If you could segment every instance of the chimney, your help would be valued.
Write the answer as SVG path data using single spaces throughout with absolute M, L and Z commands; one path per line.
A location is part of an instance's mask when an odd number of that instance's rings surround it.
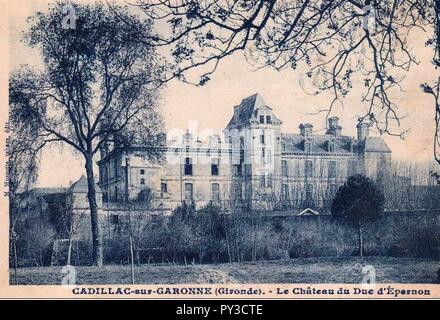
M 359 143 L 360 143 L 364 142 L 365 138 L 369 136 L 369 129 L 370 125 L 367 123 L 363 122 L 359 122 L 356 127 L 357 127 L 357 136 Z
M 305 123 L 307 124 L 302 124 L 299 126 L 300 132 L 300 134 L 304 137 L 310 137 L 308 136 L 312 135 L 313 127 L 314 126 L 309 123 Z
M 328 128 L 326 132 L 326 134 L 330 134 L 336 137 L 340 136 L 342 131 L 342 127 L 339 124 L 339 118 L 335 116 L 336 117 L 330 117 L 328 120 Z
M 183 145 L 186 146 L 191 146 L 192 142 L 193 142 L 193 138 L 192 134 L 188 131 L 184 134 L 183 139 Z

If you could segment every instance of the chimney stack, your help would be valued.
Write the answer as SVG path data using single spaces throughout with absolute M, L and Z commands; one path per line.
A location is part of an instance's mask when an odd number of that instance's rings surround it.
M 336 137 L 340 136 L 342 131 L 342 127 L 339 124 L 339 118 L 335 116 L 336 117 L 330 117 L 328 120 L 328 128 L 326 132 L 326 134 L 330 134 L 335 136 Z
M 365 138 L 369 136 L 369 129 L 370 125 L 368 123 L 360 121 L 357 125 L 357 137 L 359 142 L 362 143 L 364 142 Z
M 312 135 L 313 129 L 313 125 L 309 124 L 311 123 L 305 123 L 307 124 L 302 124 L 299 126 L 300 132 L 300 134 L 304 137 L 310 137 L 308 136 Z

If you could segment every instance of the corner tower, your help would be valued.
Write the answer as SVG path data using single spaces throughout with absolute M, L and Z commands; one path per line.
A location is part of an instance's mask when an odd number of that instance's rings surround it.
M 257 93 L 242 100 L 240 104 L 234 107 L 234 114 L 225 130 L 226 141 L 230 143 L 232 148 L 239 148 L 240 152 L 240 160 L 238 164 L 241 171 L 238 172 L 234 169 L 235 174 L 240 173 L 245 185 L 241 188 L 244 192 L 244 199 L 255 199 L 258 195 L 253 194 L 253 190 L 261 190 L 261 192 L 272 193 L 277 186 L 274 185 L 274 177 L 278 174 L 281 169 L 281 133 L 280 131 L 282 123 L 272 110 L 258 93 Z

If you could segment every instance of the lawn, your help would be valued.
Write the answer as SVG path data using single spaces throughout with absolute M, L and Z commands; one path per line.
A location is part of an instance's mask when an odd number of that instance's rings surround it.
M 230 283 L 360 283 L 362 278 L 362 266 L 372 265 L 376 271 L 376 281 L 380 283 L 435 283 L 437 276 L 437 271 L 440 266 L 440 262 L 426 259 L 398 258 L 369 257 L 367 258 L 323 258 L 295 259 L 283 261 L 270 261 L 209 265 L 143 265 L 135 268 L 136 283 L 143 284 Z M 109 265 L 100 268 L 94 267 L 76 267 L 77 284 L 131 284 L 130 271 L 130 266 Z M 23 285 L 61 284 L 63 274 L 60 267 L 42 267 L 38 268 L 18 268 L 18 284 Z M 13 269 L 11 271 L 11 284 L 15 284 Z

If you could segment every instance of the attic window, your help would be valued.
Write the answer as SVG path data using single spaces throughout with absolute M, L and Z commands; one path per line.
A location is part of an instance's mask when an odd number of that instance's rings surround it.
M 263 124 L 264 122 L 264 115 L 260 115 L 259 120 L 260 124 Z
M 267 116 L 266 117 L 266 123 L 271 124 L 272 122 L 271 116 L 269 115 Z
M 331 153 L 333 153 L 335 149 L 334 142 L 330 141 L 328 141 L 327 144 L 327 151 Z
M 311 151 L 311 142 L 307 141 L 305 141 L 304 144 L 304 150 L 306 153 L 310 153 Z

